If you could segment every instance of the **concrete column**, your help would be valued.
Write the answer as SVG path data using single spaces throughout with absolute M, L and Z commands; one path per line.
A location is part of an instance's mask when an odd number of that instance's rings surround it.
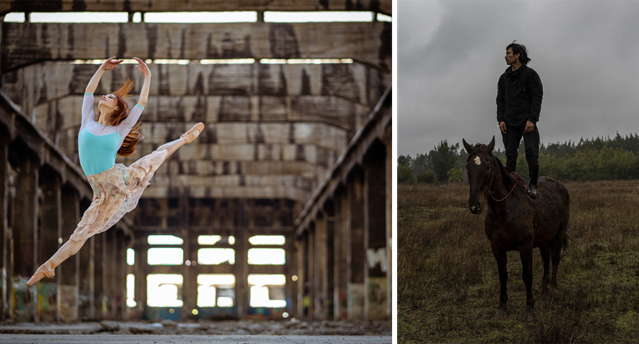
M 326 319 L 333 320 L 335 316 L 334 311 L 334 298 L 333 298 L 335 286 L 334 272 L 335 258 L 335 248 L 334 213 L 334 201 L 328 200 L 324 206 L 323 215 L 323 221 L 324 225 L 326 250 L 324 254 L 325 258 L 325 263 L 326 265 L 324 274 L 325 278 L 325 286 L 323 291 L 325 298 Z
M 364 173 L 359 167 L 355 167 L 348 177 L 347 188 L 347 198 L 348 208 L 347 215 L 348 219 L 347 252 L 347 262 L 348 268 L 347 275 L 348 283 L 347 287 L 348 303 L 348 320 L 364 320 L 364 304 L 365 292 L 364 281 L 365 255 L 364 232 L 364 196 L 363 187 Z
M 10 312 L 11 278 L 11 274 L 12 268 L 10 264 L 10 248 L 9 244 L 12 236 L 8 226 L 9 207 L 8 206 L 8 172 L 9 168 L 8 157 L 8 139 L 2 138 L 0 141 L 0 284 L 0 319 L 5 319 L 11 316 Z
M 105 269 L 105 282 L 104 299 L 106 303 L 105 305 L 105 319 L 115 319 L 114 312 L 115 314 L 115 284 L 117 283 L 116 278 L 115 270 L 118 264 L 117 259 L 117 241 L 116 237 L 118 224 L 116 225 L 100 235 L 104 236 L 106 244 L 105 249 L 104 263 Z
M 117 241 L 118 263 L 116 269 L 116 277 L 117 281 L 116 286 L 116 319 L 121 320 L 125 320 L 126 298 L 126 284 L 127 268 L 128 266 L 126 260 L 126 239 L 124 231 L 117 231 Z
M 308 234 L 306 242 L 306 247 L 307 251 L 306 256 L 306 261 L 305 298 L 306 298 L 305 303 L 308 307 L 307 316 L 310 319 L 315 319 L 315 296 L 317 293 L 317 277 L 315 273 L 316 258 L 315 251 L 315 226 L 312 222 L 311 225 L 307 232 Z
M 286 273 L 286 291 L 287 311 L 289 314 L 289 318 L 297 316 L 297 291 L 298 281 L 293 281 L 293 276 L 297 276 L 297 254 L 294 248 L 294 236 L 289 234 L 286 238 L 285 251 L 286 249 L 286 263 L 285 267 Z
M 147 298 L 147 281 L 148 269 L 147 258 L 148 250 L 145 248 L 147 240 L 146 236 L 136 237 L 135 260 L 134 264 L 135 284 L 135 295 L 134 299 L 136 303 L 134 318 L 137 319 L 144 319 L 146 310 Z
M 315 294 L 314 301 L 314 318 L 324 320 L 327 316 L 326 302 L 327 298 L 327 288 L 326 286 L 327 278 L 326 274 L 327 270 L 327 257 L 326 236 L 324 218 L 323 214 L 319 211 L 315 221 L 314 246 L 314 278 L 313 282 Z
M 306 258 L 305 260 L 306 251 L 304 242 L 306 237 L 306 232 L 302 236 L 295 241 L 296 249 L 295 256 L 296 254 L 297 270 L 297 289 L 297 305 L 296 316 L 300 318 L 304 317 L 304 284 L 305 278 Z
M 62 225 L 61 202 L 61 178 L 56 173 L 46 166 L 39 170 L 42 195 L 41 221 L 38 233 L 38 245 L 37 262 L 36 266 L 39 266 L 53 256 L 60 246 L 59 239 L 61 236 Z M 41 320 L 45 322 L 60 321 L 59 306 L 59 292 L 60 276 L 57 272 L 54 279 L 43 279 L 37 286 L 38 290 L 41 295 L 38 299 L 38 312 Z
M 95 238 L 91 236 L 85 243 L 81 250 L 76 255 L 79 261 L 78 273 L 76 278 L 76 282 L 78 286 L 78 318 L 84 320 L 94 319 L 95 315 L 94 308 L 94 273 L 95 269 L 94 262 L 94 256 Z M 76 228 L 82 215 L 90 205 L 89 199 L 82 199 L 80 202 L 80 215 L 72 229 L 67 229 L 66 225 L 62 228 L 65 233 L 64 240 L 68 240 L 70 236 Z
M 366 320 L 382 320 L 387 319 L 387 312 L 388 304 L 387 291 L 386 228 L 386 168 L 385 164 L 386 156 L 386 148 L 377 140 L 370 148 L 364 158 L 365 173 L 364 192 L 364 240 L 366 247 L 366 266 L 364 270 L 365 284 L 365 308 L 364 312 Z
M 17 172 L 16 187 L 15 204 L 15 212 L 13 232 L 13 250 L 14 254 L 13 283 L 25 283 L 36 270 L 37 256 L 37 224 L 39 215 L 38 188 L 38 163 L 25 152 L 21 152 L 22 158 L 16 161 L 14 168 Z M 38 321 L 37 310 L 37 288 L 30 288 L 26 290 L 16 290 L 14 297 L 15 310 L 14 317 L 18 322 L 25 322 Z
M 347 274 L 348 268 L 346 263 L 347 259 L 347 243 L 348 228 L 347 221 L 348 221 L 347 212 L 348 207 L 345 188 L 340 186 L 335 192 L 334 197 L 335 221 L 334 250 L 335 250 L 334 261 L 334 310 L 335 320 L 347 320 L 348 316 L 347 301 L 347 284 L 348 286 Z
M 182 319 L 191 319 L 195 320 L 195 317 L 191 311 L 197 307 L 197 297 L 198 289 L 196 268 L 191 264 L 187 265 L 183 263 L 183 304 L 181 316 Z M 197 252 L 191 252 L 191 237 L 189 229 L 189 191 L 187 187 L 182 190 L 180 201 L 181 209 L 181 221 L 183 230 L 181 236 L 184 241 L 183 249 L 185 260 L 197 261 Z
M 384 141 L 386 149 L 385 171 L 386 185 L 386 229 L 387 263 L 387 296 L 388 300 L 387 305 L 387 315 L 390 320 L 393 316 L 392 310 L 393 308 L 392 290 L 394 277 L 392 273 L 393 269 L 393 252 L 392 248 L 393 236 L 393 214 L 392 209 L 393 177 L 392 173 L 393 169 L 393 164 L 392 153 L 393 149 L 392 142 L 392 125 L 389 125 L 386 129 L 384 137 Z
M 89 247 L 83 247 L 79 253 L 69 259 L 58 267 L 56 273 L 60 278 L 60 282 L 58 304 L 60 312 L 60 319 L 63 321 L 74 321 L 78 320 L 79 312 L 79 285 L 81 261 L 80 257 L 83 251 L 89 252 Z M 65 243 L 78 225 L 80 217 L 80 201 L 78 192 L 70 186 L 63 186 L 61 193 L 62 217 L 61 238 Z M 86 274 L 81 277 L 85 278 Z
M 249 244 L 248 240 L 249 236 L 244 230 L 239 230 L 235 236 L 235 264 L 233 268 L 236 280 L 235 283 L 235 300 L 237 307 L 237 314 L 239 319 L 246 319 L 247 317 L 248 308 L 250 304 L 248 282 L 248 252 Z M 237 222 L 241 228 L 246 228 L 248 224 L 246 214 L 246 203 L 244 199 L 239 201 L 238 218 Z
M 105 314 L 103 302 L 103 297 L 105 296 L 106 264 L 104 257 L 106 249 L 106 233 L 101 233 L 93 236 L 94 242 L 93 258 L 94 276 L 93 296 L 94 308 L 93 319 L 104 319 Z

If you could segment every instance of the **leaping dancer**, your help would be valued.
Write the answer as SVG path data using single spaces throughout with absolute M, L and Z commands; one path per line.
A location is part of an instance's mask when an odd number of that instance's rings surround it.
M 82 169 L 85 173 L 94 193 L 92 202 L 71 237 L 48 261 L 41 265 L 27 283 L 29 287 L 44 278 L 54 278 L 54 269 L 71 256 L 75 255 L 89 238 L 110 228 L 126 214 L 135 208 L 139 199 L 156 171 L 166 158 L 182 146 L 195 140 L 205 126 L 199 122 L 177 140 L 162 145 L 158 149 L 127 167 L 122 164 L 115 164 L 116 155 L 129 156 L 134 153 L 136 144 L 144 137 L 139 133 L 139 119 L 148 98 L 151 75 L 149 68 L 142 60 L 136 57 L 137 68 L 145 77 L 138 103 L 131 109 L 125 100 L 134 83 L 127 78 L 126 83 L 117 91 L 102 97 L 99 102 L 97 117 L 93 112 L 94 93 L 103 73 L 116 68 L 124 60 L 116 60 L 112 57 L 105 61 L 93 76 L 86 88 L 82 108 L 82 121 L 78 139 L 79 156 Z

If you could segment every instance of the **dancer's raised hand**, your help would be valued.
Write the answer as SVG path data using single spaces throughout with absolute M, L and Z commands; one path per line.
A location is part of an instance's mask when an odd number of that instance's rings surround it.
M 114 60 L 115 58 L 115 56 L 113 56 L 105 61 L 101 66 L 101 69 L 107 70 L 112 70 L 118 67 L 116 66 L 124 61 L 125 60 Z
M 134 67 L 141 71 L 140 72 L 146 76 L 151 76 L 151 73 L 148 67 L 145 62 L 140 59 L 141 58 L 134 57 L 134 58 L 138 63 L 138 65 Z

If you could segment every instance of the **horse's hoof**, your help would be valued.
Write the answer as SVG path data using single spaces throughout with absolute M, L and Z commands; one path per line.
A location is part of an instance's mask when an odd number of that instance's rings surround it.
M 495 317 L 497 318 L 504 317 L 507 315 L 507 311 L 504 309 L 498 308 L 496 311 Z
M 527 312 L 523 315 L 522 320 L 522 321 L 527 322 L 532 322 L 534 321 L 534 317 L 533 313 L 529 313 Z

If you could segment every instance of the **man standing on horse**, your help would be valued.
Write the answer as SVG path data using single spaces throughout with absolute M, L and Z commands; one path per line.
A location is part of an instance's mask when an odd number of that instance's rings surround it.
M 505 61 L 509 66 L 499 79 L 498 85 L 497 106 L 497 119 L 502 136 L 507 158 L 506 171 L 515 173 L 518 154 L 518 148 L 523 135 L 524 140 L 526 157 L 529 167 L 530 180 L 528 194 L 533 198 L 537 198 L 537 183 L 539 168 L 538 158 L 539 154 L 539 132 L 536 124 L 539 119 L 543 94 L 543 87 L 538 73 L 527 66 L 529 61 L 528 52 L 524 45 L 513 42 L 506 47 Z

